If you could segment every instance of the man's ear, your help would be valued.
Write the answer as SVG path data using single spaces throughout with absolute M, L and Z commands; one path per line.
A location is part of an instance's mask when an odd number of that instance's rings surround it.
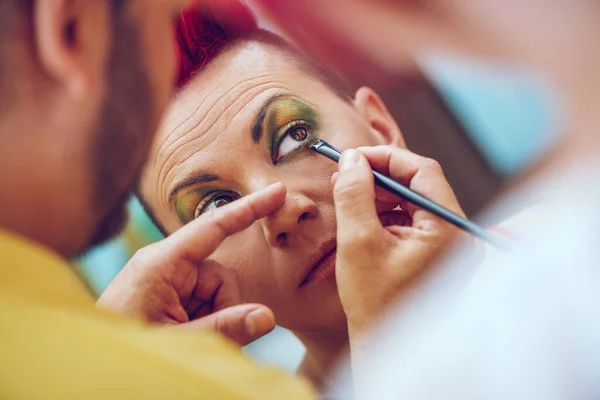
M 110 21 L 109 2 L 105 1 L 73 0 L 36 0 L 34 4 L 33 17 L 34 37 L 38 60 L 43 71 L 52 81 L 66 88 L 69 92 L 78 96 L 86 96 L 104 75 L 109 54 Z
M 369 125 L 374 134 L 379 138 L 382 144 L 392 145 L 397 147 L 406 148 L 404 138 L 396 122 L 387 109 L 387 108 L 377 93 L 368 87 L 361 87 L 356 93 L 353 103 L 355 107 Z

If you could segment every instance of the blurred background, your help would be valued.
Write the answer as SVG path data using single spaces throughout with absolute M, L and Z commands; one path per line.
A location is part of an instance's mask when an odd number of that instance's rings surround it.
M 423 57 L 416 61 L 417 69 L 407 76 L 398 76 L 394 85 L 375 87 L 397 120 L 411 150 L 439 160 L 464 209 L 470 217 L 476 218 L 479 212 L 515 173 L 530 166 L 559 136 L 561 123 L 556 106 L 551 103 L 552 95 L 544 85 L 527 72 L 485 62 L 461 59 L 446 55 L 437 54 Z M 117 239 L 75 261 L 76 266 L 87 279 L 92 290 L 100 294 L 138 248 L 162 238 L 161 234 L 147 217 L 137 200 L 132 198 L 129 204 L 131 219 L 126 231 Z M 293 336 L 283 329 L 277 328 L 274 332 L 246 347 L 244 351 L 261 361 L 281 366 L 291 371 L 295 370 L 303 355 L 304 348 Z M 364 82 L 349 82 L 357 88 Z

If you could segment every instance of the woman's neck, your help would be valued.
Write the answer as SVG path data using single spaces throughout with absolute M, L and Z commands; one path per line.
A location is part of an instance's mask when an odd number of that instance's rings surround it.
M 344 326 L 343 329 L 327 331 L 328 332 L 294 332 L 306 348 L 306 353 L 297 373 L 312 382 L 315 387 L 321 394 L 329 391 L 329 381 L 333 376 L 338 368 L 342 367 L 341 363 L 348 347 L 348 333 Z

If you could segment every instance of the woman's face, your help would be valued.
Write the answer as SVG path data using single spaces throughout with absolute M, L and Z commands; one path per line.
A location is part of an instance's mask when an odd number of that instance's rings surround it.
M 211 258 L 237 271 L 245 301 L 265 304 L 274 311 L 279 325 L 298 332 L 345 327 L 345 318 L 339 299 L 334 275 L 336 224 L 332 195 L 331 176 L 338 169 L 335 163 L 309 150 L 307 145 L 319 137 L 342 149 L 360 146 L 403 142 L 397 127 L 375 94 L 367 89 L 362 89 L 354 102 L 342 99 L 320 80 L 301 67 L 302 60 L 277 47 L 253 41 L 245 41 L 228 50 L 210 63 L 175 99 L 158 135 L 141 183 L 141 193 L 167 232 L 172 232 L 208 210 L 221 206 L 276 182 L 283 182 L 288 190 L 284 206 L 272 215 L 256 222 L 248 229 L 227 239 Z

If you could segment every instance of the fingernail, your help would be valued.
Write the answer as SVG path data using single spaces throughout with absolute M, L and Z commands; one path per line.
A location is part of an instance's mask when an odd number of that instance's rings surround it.
M 352 149 L 344 152 L 341 157 L 340 162 L 340 170 L 343 171 L 348 169 L 352 167 L 357 164 L 358 164 L 359 159 L 359 155 L 357 150 Z
M 277 182 L 268 186 L 268 189 L 274 191 L 282 190 L 280 189 L 283 187 L 283 183 L 281 182 Z
M 337 180 L 339 176 L 339 172 L 336 172 L 332 175 L 331 180 L 332 184 L 336 184 L 335 183 Z
M 274 325 L 274 321 L 271 313 L 266 310 L 262 309 L 258 309 L 251 312 L 246 316 L 245 321 L 247 331 L 250 336 L 261 335 L 271 330 Z

